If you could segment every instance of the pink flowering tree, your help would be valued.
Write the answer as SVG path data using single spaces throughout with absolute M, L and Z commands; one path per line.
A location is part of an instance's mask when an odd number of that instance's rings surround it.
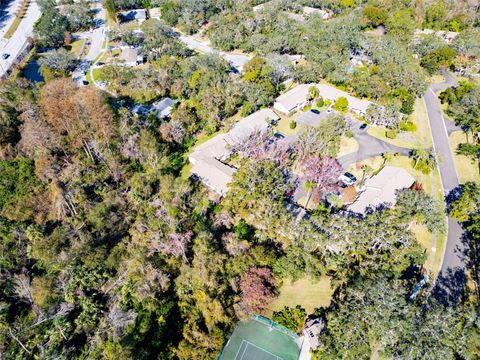
M 308 184 L 309 193 L 315 201 L 319 201 L 330 193 L 338 191 L 340 188 L 340 184 L 339 177 L 342 173 L 342 168 L 336 159 L 326 156 L 321 158 L 314 155 L 308 157 L 302 161 L 301 166 L 303 173 L 303 180 L 305 184 Z
M 241 299 L 236 308 L 237 314 L 241 317 L 246 317 L 256 312 L 263 312 L 274 298 L 275 294 L 275 280 L 269 268 L 253 268 L 246 272 L 241 278 L 240 283 Z

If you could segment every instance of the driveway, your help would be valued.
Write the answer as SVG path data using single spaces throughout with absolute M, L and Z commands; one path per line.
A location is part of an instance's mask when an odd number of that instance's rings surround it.
M 438 84 L 432 84 L 424 95 L 424 99 L 427 110 L 432 136 L 434 149 L 440 158 L 439 168 L 444 195 L 446 198 L 450 191 L 456 188 L 459 184 L 454 162 L 448 139 L 449 130 L 452 130 L 452 124 L 443 116 L 438 99 L 435 94 L 436 91 L 441 91 L 457 84 L 454 78 L 449 74 L 444 72 L 445 82 Z M 466 274 L 467 257 L 465 256 L 466 248 L 463 231 L 459 223 L 448 217 L 448 225 L 447 242 L 439 275 L 436 280 L 433 292 L 437 299 L 445 303 L 456 304 L 461 293 L 466 279 L 465 272 Z
M 347 169 L 350 165 L 360 161 L 362 161 L 375 156 L 379 156 L 386 152 L 395 153 L 399 153 L 406 156 L 410 155 L 411 149 L 400 147 L 390 144 L 368 134 L 366 130 L 362 130 L 359 128 L 361 124 L 357 121 L 352 120 L 350 123 L 350 128 L 354 135 L 355 140 L 359 143 L 359 148 L 356 152 L 342 156 L 338 160 L 344 169 Z

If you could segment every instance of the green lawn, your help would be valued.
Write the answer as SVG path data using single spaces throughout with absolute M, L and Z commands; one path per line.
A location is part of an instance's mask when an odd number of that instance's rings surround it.
M 345 155 L 355 152 L 358 150 L 359 146 L 358 142 L 353 138 L 349 138 L 345 136 L 342 136 L 341 139 L 339 152 L 337 155 L 338 158 Z
M 425 225 L 421 224 L 414 223 L 410 228 L 415 235 L 418 242 L 426 249 L 428 256 L 427 260 L 425 264 L 425 268 L 429 271 L 432 271 L 432 266 L 435 260 L 434 258 L 435 254 L 432 252 L 433 238 L 433 233 L 429 232 Z
M 101 67 L 97 68 L 92 69 L 92 75 L 96 82 L 97 81 L 105 81 L 105 79 L 103 73 L 103 68 Z
M 271 311 L 276 311 L 280 310 L 285 306 L 295 307 L 297 305 L 301 305 L 306 311 L 309 314 L 313 312 L 315 308 L 322 307 L 326 307 L 330 305 L 333 290 L 331 287 L 330 277 L 324 276 L 318 281 L 314 281 L 308 278 L 302 278 L 292 283 L 290 282 L 285 282 L 281 288 L 279 296 L 271 306 Z
M 414 108 L 414 113 L 408 117 L 417 127 L 416 132 L 400 132 L 395 139 L 386 138 L 386 129 L 381 127 L 372 126 L 366 131 L 371 135 L 391 144 L 402 147 L 409 148 L 423 147 L 425 148 L 433 146 L 429 127 L 429 123 L 425 105 L 422 99 L 417 99 Z
M 86 40 L 84 39 L 80 39 L 76 41 L 75 40 L 72 44 L 71 42 L 71 47 L 70 52 L 76 56 L 77 57 L 81 57 L 81 56 L 83 52 Z
M 298 112 L 289 117 L 285 116 L 281 117 L 278 123 L 275 127 L 274 129 L 282 134 L 291 136 L 297 134 L 300 130 L 302 127 L 301 125 L 297 125 L 294 129 L 291 129 L 290 126 L 291 121 L 295 119 L 300 113 Z
M 457 148 L 460 143 L 467 143 L 467 138 L 465 133 L 461 131 L 456 131 L 450 135 L 449 140 L 451 149 L 453 156 L 458 177 L 461 183 L 464 183 L 468 181 L 474 181 L 480 184 L 480 175 L 478 163 L 471 160 L 471 158 L 462 155 L 458 155 L 456 152 Z M 470 137 L 469 142 L 473 141 Z

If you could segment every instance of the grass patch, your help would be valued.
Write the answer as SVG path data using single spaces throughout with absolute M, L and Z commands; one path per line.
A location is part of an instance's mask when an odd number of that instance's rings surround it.
M 338 158 L 343 156 L 349 154 L 356 152 L 358 150 L 359 146 L 358 142 L 353 138 L 349 138 L 345 136 L 341 137 L 340 147 L 339 151 L 337 155 Z
M 24 0 L 13 22 L 7 31 L 5 32 L 4 37 L 6 39 L 10 39 L 13 35 L 17 29 L 25 15 L 27 11 L 31 1 L 29 0 Z
M 94 80 L 98 82 L 99 81 L 105 81 L 105 78 L 103 72 L 103 68 L 101 67 L 96 68 L 92 69 L 92 75 Z
M 194 165 L 189 162 L 187 162 L 183 167 L 181 170 L 180 175 L 180 176 L 183 180 L 187 180 L 190 176 L 190 171 L 193 166 Z
M 467 143 L 467 135 L 461 131 L 457 131 L 450 134 L 449 141 L 454 160 L 455 166 L 459 180 L 462 183 L 469 181 L 480 183 L 480 176 L 478 163 L 473 161 L 469 157 L 462 155 L 457 154 L 457 148 L 460 143 Z M 471 144 L 472 139 L 468 139 Z
M 292 136 L 298 134 L 301 129 L 302 129 L 302 125 L 298 124 L 297 124 L 296 128 L 292 129 L 290 128 L 290 124 L 292 120 L 296 120 L 294 119 L 301 113 L 297 113 L 292 116 L 288 117 L 284 116 L 282 116 L 278 122 L 278 123 L 274 128 L 276 131 L 281 133 L 285 135 Z
M 407 118 L 416 125 L 416 131 L 412 132 L 403 131 L 398 133 L 397 137 L 393 139 L 387 137 L 385 128 L 374 126 L 370 126 L 366 132 L 371 135 L 393 145 L 406 148 L 415 148 L 419 147 L 426 148 L 432 146 L 432 142 L 429 125 L 429 121 L 425 105 L 422 99 L 417 99 L 415 103 L 413 114 Z
M 425 249 L 428 255 L 425 265 L 426 270 L 430 272 L 432 271 L 432 266 L 434 263 L 434 256 L 437 254 L 432 252 L 433 240 L 433 234 L 429 231 L 425 225 L 421 224 L 413 223 L 410 229 L 414 234 L 417 240 Z
M 412 134 L 416 135 L 420 143 L 424 147 L 432 147 L 432 140 L 430 131 L 428 115 L 424 101 L 421 99 L 417 99 L 414 106 L 414 111 L 412 115 L 412 119 L 413 123 L 417 126 L 417 131 Z
M 88 84 L 93 84 L 93 77 L 92 79 L 90 68 L 88 71 L 87 69 L 86 76 L 86 80 L 90 83 Z
M 444 76 L 439 74 L 434 74 L 436 75 L 432 75 L 429 80 L 429 83 L 443 83 L 445 81 L 445 77 Z
M 317 281 L 307 278 L 303 278 L 293 282 L 285 282 L 280 289 L 280 293 L 277 299 L 271 304 L 271 312 L 280 310 L 285 306 L 295 307 L 297 305 L 301 305 L 309 315 L 313 312 L 315 308 L 329 306 L 332 298 L 333 290 L 331 286 L 331 281 L 329 277 L 323 276 Z
M 76 41 L 75 41 L 72 43 L 71 44 L 70 52 L 76 56 L 77 57 L 81 57 L 82 54 L 85 46 L 86 40 L 84 39 L 80 39 Z

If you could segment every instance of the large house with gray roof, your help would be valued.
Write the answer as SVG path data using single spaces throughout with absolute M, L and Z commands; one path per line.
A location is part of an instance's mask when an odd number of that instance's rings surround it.
M 266 131 L 269 129 L 271 122 L 280 119 L 271 109 L 262 109 L 250 115 L 238 122 L 226 133 L 219 134 L 211 139 L 195 148 L 195 151 L 189 156 L 189 160 L 192 165 L 191 173 L 208 187 L 220 195 L 225 195 L 228 190 L 228 185 L 231 181 L 234 173 L 236 169 L 225 162 L 232 156 L 230 146 L 246 138 L 256 131 Z
M 389 166 L 385 166 L 378 174 L 366 180 L 363 188 L 359 192 L 357 200 L 348 206 L 348 211 L 365 216 L 369 209 L 375 209 L 381 206 L 388 207 L 393 207 L 396 203 L 396 191 L 409 188 L 414 184 L 415 180 L 404 168 Z

